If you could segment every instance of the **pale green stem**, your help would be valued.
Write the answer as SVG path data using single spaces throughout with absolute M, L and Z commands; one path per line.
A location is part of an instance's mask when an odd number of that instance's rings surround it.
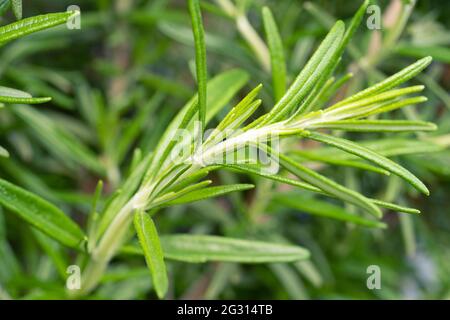
M 82 287 L 80 291 L 74 293 L 73 296 L 80 296 L 88 294 L 99 282 L 109 262 L 123 243 L 126 237 L 128 230 L 133 218 L 133 212 L 145 206 L 145 200 L 148 190 L 141 190 L 121 209 L 105 232 L 98 245 L 91 255 L 90 260 L 82 276 L 81 283 Z
M 241 34 L 249 44 L 265 71 L 269 73 L 271 69 L 270 59 L 270 55 L 267 47 L 263 41 L 258 34 L 251 25 L 245 15 L 242 14 L 236 17 L 236 21 L 237 27 Z
M 271 69 L 270 56 L 269 50 L 264 42 L 252 26 L 244 12 L 240 12 L 232 2 L 228 0 L 216 0 L 216 3 L 231 17 L 235 19 L 238 31 L 241 35 L 247 42 L 256 56 L 258 60 L 266 72 L 270 72 Z

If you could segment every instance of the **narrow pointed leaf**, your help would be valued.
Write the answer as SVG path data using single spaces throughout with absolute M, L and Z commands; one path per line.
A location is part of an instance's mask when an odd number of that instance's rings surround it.
M 206 56 L 206 52 L 204 36 L 204 32 L 200 8 L 199 1 L 197 0 L 188 0 L 188 4 L 191 17 L 192 28 L 194 37 L 195 48 L 196 56 L 196 68 L 198 88 L 198 109 L 199 119 L 201 123 L 201 131 L 202 133 L 205 127 L 207 95 L 207 75 Z
M 315 199 L 302 196 L 289 194 L 284 196 L 283 194 L 275 196 L 275 201 L 285 206 L 308 213 L 312 215 L 334 219 L 352 223 L 368 227 L 379 228 L 386 228 L 386 226 L 383 222 L 367 219 L 362 217 L 348 212 L 342 208 L 324 201 L 315 200 Z
M 156 207 L 165 206 L 167 202 L 173 203 L 174 200 L 184 196 L 193 192 L 197 190 L 202 189 L 206 187 L 212 183 L 212 180 L 206 180 L 193 184 L 192 184 L 178 191 L 174 192 L 175 191 L 168 192 L 152 201 L 151 205 L 150 205 L 149 209 L 155 208 Z
M 206 124 L 226 105 L 245 84 L 249 78 L 248 74 L 241 70 L 235 69 L 223 73 L 208 81 L 208 89 L 206 117 Z M 162 164 L 176 144 L 175 137 L 177 130 L 186 128 L 193 120 L 197 111 L 197 105 L 198 101 L 197 96 L 193 96 L 183 108 L 171 122 L 161 138 L 156 149 L 157 150 L 152 163 L 144 179 L 144 183 L 148 181 L 156 171 L 161 169 Z
M 280 154 L 280 163 L 284 168 L 308 183 L 312 184 L 314 186 L 335 197 L 344 201 L 349 202 L 366 210 L 379 219 L 382 215 L 381 211 L 369 199 L 364 196 L 337 183 L 310 169 L 305 167 L 286 156 Z
M 397 120 L 343 120 L 339 121 L 331 121 L 313 126 L 310 128 L 320 128 L 336 130 L 341 130 L 355 132 L 406 132 L 413 131 L 411 132 L 424 131 L 433 131 L 437 129 L 437 126 L 433 123 L 421 121 Z
M 165 256 L 169 259 L 183 261 L 200 263 L 210 261 L 220 261 L 246 263 L 287 262 L 309 259 L 309 252 L 303 248 L 297 246 L 249 240 L 202 235 L 181 235 L 162 236 L 162 242 Z
M 358 144 L 386 157 L 415 154 L 428 153 L 433 153 L 443 151 L 444 147 L 430 141 L 425 141 L 406 139 L 394 138 L 389 138 L 387 139 L 362 141 Z M 320 158 L 333 158 L 336 160 L 343 160 L 358 159 L 359 156 L 340 150 L 338 150 L 334 147 L 322 147 L 311 150 L 302 150 L 299 154 L 302 156 L 313 159 L 317 157 Z M 296 154 L 299 151 L 295 151 Z
M 339 104 L 345 104 L 385 91 L 395 87 L 400 84 L 412 78 L 418 74 L 424 69 L 431 63 L 432 59 L 431 57 L 426 57 L 421 59 L 397 73 L 380 82 L 341 101 Z
M 57 207 L 36 195 L 27 191 L 4 180 L 0 179 L 0 204 L 23 219 L 30 224 L 56 240 L 67 246 L 74 248 L 79 248 L 85 237 L 79 226 L 68 217 Z
M 348 44 L 356 30 L 361 23 L 366 13 L 367 8 L 370 2 L 369 0 L 365 0 L 353 17 L 344 35 L 343 40 L 341 46 L 341 53 L 342 53 Z
M 70 12 L 54 13 L 36 16 L 24 19 L 5 26 L 0 27 L 0 45 L 3 45 L 8 42 L 17 38 L 45 29 L 58 25 L 65 23 L 69 19 L 79 14 L 79 12 L 71 11 Z
M 299 150 L 294 150 L 292 153 L 301 158 L 310 160 L 339 166 L 343 166 L 352 167 L 364 170 L 371 171 L 386 175 L 390 175 L 390 172 L 381 168 L 374 166 L 362 161 L 350 160 L 337 159 L 332 157 L 326 156 L 321 156 L 320 154 L 316 154 L 305 151 Z
M 305 134 L 308 138 L 328 144 L 345 151 L 356 155 L 374 163 L 406 180 L 418 190 L 427 195 L 429 195 L 429 191 L 425 185 L 414 175 L 406 169 L 397 164 L 391 160 L 369 149 L 345 139 L 335 137 L 330 135 L 320 134 L 312 131 L 311 133 Z
M 297 106 L 304 97 L 313 90 L 315 85 L 331 62 L 331 60 L 336 52 L 339 48 L 345 28 L 343 21 L 338 21 L 330 31 L 314 54 L 289 88 L 286 93 L 277 103 L 262 121 L 257 125 L 260 126 L 278 121 L 288 114 L 293 108 Z
M 413 208 L 402 206 L 388 202 L 383 201 L 376 199 L 371 199 L 372 202 L 377 205 L 384 208 L 392 210 L 398 212 L 413 214 L 419 214 L 420 212 L 420 210 Z
M 339 102 L 325 110 L 328 114 L 344 113 L 350 113 L 355 110 L 357 111 L 363 107 L 368 106 L 375 105 L 385 101 L 396 101 L 392 99 L 394 99 L 408 94 L 420 92 L 424 89 L 424 85 L 416 85 L 418 86 L 413 86 L 399 89 L 395 89 L 380 93 L 368 96 L 349 103 Z
M 233 184 L 235 185 L 216 186 L 202 189 L 191 192 L 183 196 L 173 200 L 164 204 L 167 206 L 193 202 L 202 200 L 223 195 L 231 192 L 248 190 L 255 186 L 251 184 Z
M 155 225 L 149 215 L 142 211 L 135 212 L 134 220 L 134 224 L 140 244 L 142 248 L 146 262 L 151 274 L 154 288 L 159 298 L 161 299 L 166 295 L 168 288 L 168 280 L 163 251 L 160 242 Z
M 286 65 L 285 58 L 282 41 L 275 21 L 271 11 L 268 7 L 264 7 L 262 10 L 263 21 L 270 54 L 271 62 L 271 68 L 273 88 L 275 101 L 279 101 L 284 94 L 286 90 Z
M 11 88 L 0 86 L 0 102 L 4 103 L 13 104 L 35 104 L 44 103 L 49 101 L 52 99 L 49 97 L 32 97 L 32 95 L 26 92 L 19 90 Z
M 320 192 L 321 190 L 307 183 L 288 178 L 280 175 L 268 173 L 262 168 L 260 166 L 243 164 L 237 165 L 232 164 L 228 165 L 223 165 L 224 168 L 239 172 L 243 172 L 256 175 L 282 183 L 291 185 L 307 190 L 316 192 Z

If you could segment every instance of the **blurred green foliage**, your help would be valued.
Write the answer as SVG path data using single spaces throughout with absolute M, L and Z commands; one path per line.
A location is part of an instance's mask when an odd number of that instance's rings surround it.
M 309 261 L 249 265 L 230 262 L 212 262 L 197 264 L 170 261 L 167 265 L 170 282 L 168 298 L 275 299 L 333 298 L 356 299 L 450 298 L 450 122 L 450 60 L 449 3 L 441 1 L 393 1 L 372 1 L 380 6 L 383 17 L 381 30 L 368 30 L 364 21 L 351 41 L 335 74 L 341 76 L 351 71 L 354 75 L 330 99 L 342 98 L 371 85 L 422 57 L 432 55 L 434 63 L 410 83 L 426 85 L 427 103 L 392 112 L 388 119 L 424 120 L 436 123 L 439 129 L 431 133 L 381 133 L 335 132 L 337 136 L 350 137 L 395 160 L 419 176 L 432 192 L 428 198 L 398 179 L 352 168 L 351 160 L 329 152 L 330 147 L 300 142 L 292 146 L 311 167 L 352 189 L 382 200 L 420 209 L 421 214 L 404 215 L 388 209 L 382 221 L 388 228 L 378 229 L 326 218 L 330 215 L 352 214 L 357 209 L 348 203 L 343 210 L 337 202 L 307 191 L 299 191 L 271 181 L 230 171 L 220 171 L 210 174 L 210 179 L 219 184 L 255 183 L 257 188 L 223 197 L 166 208 L 155 219 L 160 234 L 188 233 L 221 235 L 301 245 L 312 253 Z M 41 0 L 23 4 L 23 17 L 64 10 L 75 3 L 81 10 L 81 29 L 69 30 L 62 26 L 27 36 L 0 47 L 0 85 L 27 91 L 36 96 L 52 97 L 52 101 L 40 106 L 6 107 L 0 110 L 0 144 L 9 151 L 10 159 L 0 159 L 0 176 L 52 202 L 82 225 L 86 225 L 98 180 L 104 180 L 103 193 L 95 205 L 104 208 L 106 198 L 132 173 L 139 152 L 145 155 L 153 150 L 169 122 L 196 91 L 195 53 L 189 14 L 185 1 L 167 0 L 140 1 L 136 0 L 52 1 Z M 22 222 L 5 208 L 0 211 L 0 298 L 27 299 L 65 298 L 66 266 L 83 262 L 54 241 Z M 337 18 L 348 22 L 361 4 L 357 1 L 240 0 L 235 3 L 264 42 L 265 34 L 262 7 L 269 6 L 278 28 L 286 61 L 286 80 L 291 83 Z M 210 76 L 235 68 L 246 70 L 249 80 L 230 106 L 259 83 L 264 84 L 260 94 L 267 112 L 279 97 L 263 54 L 219 1 L 201 1 L 205 32 L 208 72 Z M 125 248 L 112 262 L 97 288 L 88 298 L 125 299 L 156 298 L 143 258 Z M 382 290 L 369 290 L 366 285 L 367 269 L 371 265 L 381 266 Z M 12 11 L 5 11 L 1 19 L 1 25 L 15 21 Z M 0 1 L 0 12 L 8 6 L 7 1 Z M 225 113 L 221 112 L 213 122 L 218 123 Z

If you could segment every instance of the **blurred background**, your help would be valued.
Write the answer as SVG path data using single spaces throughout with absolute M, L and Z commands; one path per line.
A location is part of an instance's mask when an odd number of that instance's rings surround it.
M 346 166 L 344 161 L 338 165 L 327 166 L 327 149 L 298 145 L 298 156 L 308 160 L 313 167 L 345 185 L 369 195 L 420 209 L 420 215 L 406 215 L 387 210 L 383 219 L 387 229 L 368 228 L 318 216 L 321 211 L 335 208 L 333 201 L 252 177 L 226 172 L 217 172 L 212 179 L 225 183 L 252 181 L 258 185 L 254 190 L 219 199 L 166 209 L 157 219 L 160 233 L 186 232 L 257 238 L 295 243 L 307 248 L 313 253 L 310 261 L 286 264 L 243 265 L 227 263 L 191 264 L 169 262 L 172 285 L 168 298 L 213 299 L 449 299 L 450 292 L 450 2 L 434 0 L 376 1 L 348 47 L 336 75 L 353 72 L 353 77 L 329 99 L 334 101 L 366 87 L 425 56 L 432 55 L 434 61 L 423 73 L 409 82 L 425 84 L 428 102 L 391 113 L 388 118 L 419 119 L 434 122 L 440 127 L 436 132 L 411 134 L 350 134 L 356 139 L 401 163 L 422 179 L 432 192 L 429 198 L 419 194 L 409 186 L 393 177 L 386 177 Z M 24 2 L 24 17 L 63 10 L 75 4 L 81 9 L 81 29 L 57 28 L 26 37 L 0 48 L 0 73 L 2 85 L 20 88 L 36 95 L 54 97 L 51 103 L 21 112 L 4 107 L 0 112 L 1 143 L 11 152 L 11 160 L 0 160 L 1 176 L 56 203 L 82 223 L 90 209 L 91 198 L 98 179 L 104 179 L 106 192 L 114 191 L 129 169 L 134 149 L 139 147 L 144 154 L 152 150 L 169 121 L 195 92 L 194 52 L 189 14 L 184 0 L 128 0 L 40 1 Z M 208 70 L 210 77 L 237 67 L 248 73 L 249 80 L 233 102 L 259 83 L 265 84 L 261 94 L 266 111 L 273 106 L 273 91 L 266 58 L 258 40 L 265 41 L 261 12 L 263 5 L 271 8 L 283 40 L 289 81 L 295 77 L 336 19 L 348 21 L 361 5 L 361 1 L 235 0 L 201 0 L 206 35 Z M 12 298 L 33 299 L 59 298 L 65 270 L 49 253 L 56 244 L 42 238 L 5 211 L 0 217 L 3 230 L 0 234 L 0 284 Z M 142 258 L 124 255 L 116 258 L 94 297 L 114 299 L 140 299 L 155 298 Z M 381 290 L 367 289 L 367 268 L 372 265 L 379 266 L 381 271 Z M 1 17 L 1 25 L 15 20 L 10 11 Z M 55 137 L 64 137 L 66 144 L 61 145 Z M 346 205 L 345 210 L 350 212 L 355 209 Z M 237 9 L 240 19 L 232 15 Z

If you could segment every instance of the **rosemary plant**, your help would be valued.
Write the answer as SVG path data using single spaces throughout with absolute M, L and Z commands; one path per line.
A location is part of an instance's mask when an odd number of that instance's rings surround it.
M 335 135 L 335 131 L 356 132 L 381 132 L 385 133 L 431 131 L 436 130 L 434 123 L 415 120 L 394 120 L 378 119 L 379 115 L 427 101 L 421 94 L 424 85 L 402 86 L 431 64 L 431 57 L 423 58 L 391 76 L 348 97 L 329 103 L 331 96 L 351 78 L 351 74 L 336 79 L 334 75 L 349 42 L 362 20 L 369 1 L 362 5 L 348 25 L 341 21 L 336 22 L 292 83 L 287 87 L 286 63 L 281 37 L 272 12 L 266 6 L 262 12 L 268 47 L 250 25 L 244 13 L 226 0 L 215 1 L 225 12 L 235 20 L 239 31 L 255 53 L 263 69 L 271 73 L 275 103 L 265 112 L 260 107 L 269 105 L 258 98 L 263 86 L 259 84 L 235 105 L 213 129 L 206 129 L 249 78 L 239 70 L 232 70 L 208 79 L 205 38 L 199 0 L 188 0 L 195 50 L 195 73 L 197 92 L 172 120 L 152 152 L 135 151 L 128 176 L 109 197 L 103 208 L 99 209 L 103 191 L 103 181 L 98 182 L 89 216 L 84 229 L 55 205 L 34 194 L 4 180 L 0 180 L 0 204 L 46 235 L 79 253 L 77 262 L 82 265 L 81 289 L 68 291 L 68 297 L 85 297 L 98 286 L 112 259 L 121 253 L 143 255 L 151 275 L 153 287 L 159 298 L 165 298 L 169 287 L 166 259 L 188 262 L 222 261 L 246 263 L 267 263 L 309 260 L 310 253 L 306 248 L 274 241 L 257 241 L 215 236 L 182 234 L 159 236 L 154 220 L 161 209 L 255 188 L 254 184 L 234 184 L 215 185 L 206 177 L 213 171 L 224 170 L 253 175 L 341 201 L 357 208 L 354 215 L 330 205 L 325 216 L 369 227 L 384 227 L 382 207 L 407 214 L 420 212 L 416 209 L 366 196 L 322 174 L 302 162 L 308 151 L 301 148 L 284 148 L 309 140 L 338 149 L 345 153 L 348 165 L 385 175 L 396 175 L 421 193 L 429 195 L 426 185 L 410 171 L 369 146 Z M 28 18 L 0 28 L 0 45 L 4 44 L 21 36 L 63 23 L 78 13 L 68 12 Z M 65 142 L 47 141 L 58 146 L 57 155 L 65 155 L 74 150 L 77 157 L 69 156 L 97 173 L 110 179 L 113 185 L 118 182 L 115 163 L 106 169 L 84 148 L 71 138 L 63 135 Z M 59 131 L 38 115 L 35 110 L 25 106 L 14 106 L 16 115 L 44 135 L 52 136 Z M 37 98 L 16 89 L 0 87 L 0 101 L 4 104 L 32 104 L 49 102 L 50 98 Z M 13 1 L 16 17 L 21 19 L 21 3 Z M 331 157 L 322 161 L 332 164 L 339 160 Z M 7 156 L 7 150 L 1 149 L 2 156 Z M 134 242 L 135 235 L 139 241 L 139 247 Z

